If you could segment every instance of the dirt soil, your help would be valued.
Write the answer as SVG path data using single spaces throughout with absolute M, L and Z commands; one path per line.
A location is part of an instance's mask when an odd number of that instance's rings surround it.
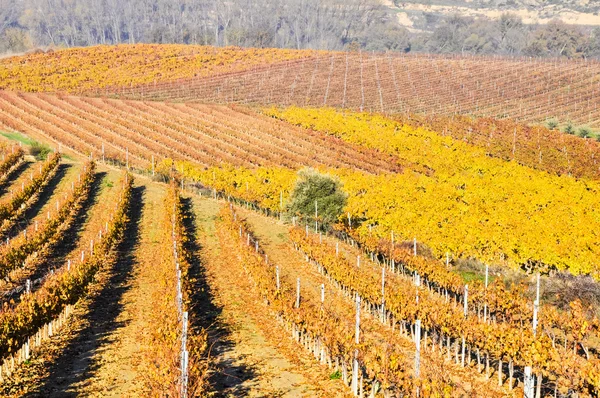
M 213 200 L 195 198 L 193 201 L 199 234 L 206 281 L 211 288 L 210 297 L 213 309 L 205 312 L 204 322 L 209 326 L 209 341 L 214 365 L 210 379 L 218 397 L 236 397 L 240 396 L 261 397 L 329 397 L 346 396 L 347 390 L 339 380 L 330 380 L 328 368 L 320 365 L 295 343 L 275 319 L 253 288 L 252 284 L 241 265 L 225 260 L 224 251 L 235 251 L 235 245 L 231 242 L 219 242 L 215 234 L 214 220 L 219 206 Z

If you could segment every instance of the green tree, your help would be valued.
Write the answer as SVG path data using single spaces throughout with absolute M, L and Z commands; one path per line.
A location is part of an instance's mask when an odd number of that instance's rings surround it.
M 572 123 L 570 122 L 568 122 L 566 126 L 563 128 L 563 132 L 571 135 L 575 134 L 575 129 Z
M 590 128 L 585 126 L 578 128 L 577 135 L 578 135 L 583 138 L 587 138 L 591 136 L 592 132 Z
M 336 179 L 329 175 L 322 174 L 313 169 L 309 168 L 298 171 L 298 180 L 290 199 L 287 209 L 289 216 L 298 216 L 306 220 L 314 220 L 315 212 L 315 202 L 316 206 L 319 224 L 328 225 L 336 221 L 342 213 L 347 200 L 347 194 L 343 192 L 341 183 Z

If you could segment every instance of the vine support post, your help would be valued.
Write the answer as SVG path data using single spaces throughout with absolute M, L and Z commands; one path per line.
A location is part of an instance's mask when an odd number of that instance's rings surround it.
M 279 266 L 276 266 L 276 286 L 277 290 L 280 290 L 280 273 Z
M 532 367 L 527 365 L 524 369 L 524 398 L 534 398 L 534 377 L 532 373 Z
M 390 265 L 393 261 L 394 245 L 394 232 L 392 229 L 391 233 L 391 237 L 390 254 Z
M 533 316 L 533 324 L 532 322 L 534 336 L 536 336 L 537 329 L 538 323 L 539 310 L 540 302 L 540 274 L 538 273 L 536 277 L 536 300 L 534 301 Z
M 315 201 L 315 233 L 319 232 L 318 231 L 318 204 L 316 199 Z
M 381 285 L 382 293 L 381 312 L 381 322 L 384 323 L 385 321 L 385 267 L 386 266 L 382 267 L 382 287 Z
M 465 367 L 466 356 L 465 353 L 465 346 L 466 348 L 465 338 L 463 334 L 462 338 L 461 355 L 461 361 L 462 367 Z
M 354 355 L 353 365 L 352 370 L 352 391 L 354 396 L 358 396 L 359 384 L 358 375 L 359 371 L 358 356 L 358 349 L 356 349 Z M 359 295 L 356 295 L 356 313 L 355 336 L 355 344 L 358 345 L 360 341 L 360 318 L 361 300 Z
M 421 337 L 421 320 L 417 318 L 415 325 L 415 336 L 414 334 L 415 342 L 415 377 L 418 379 L 420 376 L 420 359 Z
M 465 285 L 464 296 L 464 305 L 463 303 L 464 309 L 463 307 L 464 313 L 464 317 L 466 318 L 468 314 L 468 285 Z
M 540 301 L 536 300 L 534 301 L 533 320 L 533 324 L 532 322 L 533 329 L 533 333 L 535 337 L 536 335 L 538 323 L 538 316 L 539 306 L 539 302 Z
M 298 276 L 297 281 L 296 297 L 295 308 L 299 308 L 300 304 L 300 279 Z
M 419 288 L 421 284 L 420 277 L 420 275 L 415 272 L 414 282 L 416 287 L 416 302 L 417 306 L 419 302 Z
M 484 302 L 484 312 L 483 316 L 484 324 L 487 320 L 487 294 L 489 275 L 489 266 L 490 265 L 486 264 L 485 275 L 485 289 L 484 293 L 485 297 Z

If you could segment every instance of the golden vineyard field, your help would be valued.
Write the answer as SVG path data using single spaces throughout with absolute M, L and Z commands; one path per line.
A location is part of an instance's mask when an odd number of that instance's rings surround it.
M 476 103 L 490 59 L 394 56 L 353 54 L 172 45 L 121 45 L 55 51 L 0 59 L 0 241 L 0 298 L 2 302 L 0 342 L 0 393 L 7 396 L 106 393 L 123 396 L 287 395 L 292 396 L 382 396 L 447 397 L 462 396 L 595 397 L 600 393 L 600 315 L 593 295 L 600 277 L 600 163 L 600 142 L 510 118 L 479 118 L 454 108 Z M 297 183 L 309 168 L 334 179 L 348 199 L 329 226 L 311 202 L 309 214 L 291 212 Z M 592 77 L 596 63 L 541 63 L 521 84 L 548 80 L 548 94 L 570 81 L 575 89 Z M 595 99 L 575 91 L 571 98 L 555 96 L 567 118 L 579 113 L 596 123 Z M 550 108 L 545 102 L 532 106 L 541 92 L 521 101 L 521 120 L 539 120 Z M 438 87 L 412 78 L 416 65 L 437 67 Z M 366 75 L 341 78 L 345 61 Z M 403 78 L 409 79 L 411 96 L 421 95 L 418 106 L 405 97 Z M 479 98 L 493 108 L 503 102 L 492 92 Z M 452 97 L 445 93 L 470 74 L 472 79 Z M 81 383 L 79 366 L 95 374 Z M 550 78 L 553 70 L 571 71 L 555 81 Z M 448 64 L 462 64 L 460 72 L 450 75 Z M 519 91 L 510 83 L 506 96 Z M 515 59 L 497 61 L 506 67 Z M 225 375 L 240 372 L 235 381 Z
M 289 50 L 228 48 L 220 49 L 202 46 L 140 44 L 135 45 L 101 46 L 35 53 L 25 56 L 0 59 L 0 89 L 33 92 L 65 92 L 78 93 L 107 88 L 134 87 L 144 84 L 170 82 L 181 79 L 211 76 L 229 72 L 238 72 L 256 67 L 288 60 L 310 57 L 314 52 Z

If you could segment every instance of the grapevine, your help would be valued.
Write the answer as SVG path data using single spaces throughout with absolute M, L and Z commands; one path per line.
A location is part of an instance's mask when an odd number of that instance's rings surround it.
M 127 221 L 127 214 L 130 203 L 132 183 L 132 178 L 129 174 L 125 174 L 122 181 L 122 186 L 118 202 L 108 227 L 93 253 L 83 261 L 68 268 L 65 266 L 52 277 L 46 280 L 40 289 L 33 293 L 22 298 L 17 307 L 0 312 L 0 353 L 3 358 L 17 349 L 44 324 L 50 321 L 60 313 L 66 305 L 73 304 L 85 294 L 88 284 L 92 281 L 97 270 L 110 260 L 110 255 L 115 246 L 122 238 Z

